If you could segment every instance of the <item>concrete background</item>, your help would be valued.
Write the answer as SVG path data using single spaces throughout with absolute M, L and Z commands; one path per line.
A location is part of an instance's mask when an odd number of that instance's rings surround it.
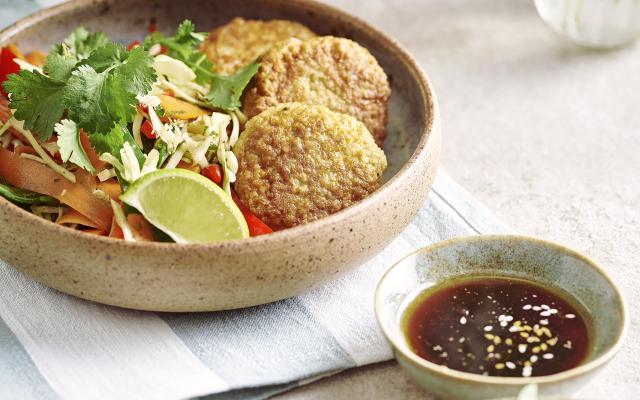
M 364 19 L 397 39 L 418 59 L 432 81 L 439 98 L 443 120 L 443 149 L 442 166 L 463 186 L 492 209 L 499 218 L 520 232 L 560 242 L 586 254 L 603 264 L 622 287 L 630 307 L 631 325 L 625 347 L 601 375 L 584 389 L 582 399 L 632 399 L 640 392 L 640 370 L 637 359 L 640 354 L 640 309 L 640 262 L 640 44 L 609 52 L 592 51 L 576 47 L 553 33 L 537 16 L 532 0 L 373 0 L 369 1 L 329 0 L 332 4 Z M 412 383 L 393 361 L 345 372 L 280 396 L 282 400 L 343 398 L 392 399 L 429 398 L 428 394 Z

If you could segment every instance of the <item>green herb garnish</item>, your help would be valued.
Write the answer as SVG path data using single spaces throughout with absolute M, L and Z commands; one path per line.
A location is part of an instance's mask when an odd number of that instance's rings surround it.
M 26 70 L 10 75 L 3 86 L 6 92 L 11 94 L 10 108 L 17 110 L 14 115 L 18 120 L 23 120 L 25 128 L 37 132 L 41 142 L 51 137 L 55 125 L 65 116 L 76 123 L 78 127 L 92 134 L 106 134 L 121 120 L 131 122 L 136 113 L 136 96 L 141 93 L 147 93 L 156 78 L 152 57 L 140 46 L 128 52 L 121 44 L 107 43 L 106 34 L 87 34 L 85 28 L 78 28 L 47 57 L 44 69 L 47 75 Z
M 169 56 L 177 59 L 183 62 L 193 70 L 196 75 L 196 82 L 200 84 L 210 83 L 211 91 L 204 96 L 206 101 L 211 107 L 227 110 L 235 110 L 241 107 L 240 97 L 248 84 L 259 68 L 259 64 L 255 62 L 248 65 L 234 75 L 221 75 L 214 72 L 212 64 L 204 53 L 198 50 L 197 46 L 206 39 L 207 33 L 195 32 L 195 26 L 191 21 L 185 20 L 179 25 L 174 36 L 165 38 L 162 34 L 156 32 L 146 38 L 143 45 L 147 50 L 153 45 L 158 44 L 166 48 Z
M 79 131 L 75 122 L 67 119 L 66 119 L 55 125 L 54 129 L 58 135 L 57 144 L 59 148 L 61 158 L 63 162 L 70 161 L 91 173 L 96 171 L 87 156 L 84 149 L 81 144 Z

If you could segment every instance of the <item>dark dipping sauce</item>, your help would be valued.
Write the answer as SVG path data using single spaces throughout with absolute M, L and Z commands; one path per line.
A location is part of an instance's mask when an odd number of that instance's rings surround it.
M 403 316 L 404 331 L 411 348 L 417 355 L 429 361 L 460 371 L 491 376 L 514 377 L 544 376 L 564 371 L 578 366 L 587 356 L 589 345 L 589 336 L 584 317 L 566 300 L 558 294 L 530 281 L 510 278 L 486 277 L 468 277 L 431 288 L 418 296 L 407 309 Z

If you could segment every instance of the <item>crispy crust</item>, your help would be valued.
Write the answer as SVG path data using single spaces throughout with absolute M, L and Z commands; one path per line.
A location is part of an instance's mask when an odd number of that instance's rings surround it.
M 364 125 L 351 116 L 334 112 L 323 106 L 297 103 L 289 103 L 268 109 L 248 122 L 234 150 L 239 161 L 239 165 L 235 189 L 244 204 L 273 229 L 278 230 L 309 222 L 336 212 L 361 200 L 380 187 L 382 173 L 387 165 L 386 157 Z
M 291 38 L 308 39 L 316 36 L 313 32 L 303 25 L 296 22 L 285 20 L 272 20 L 268 21 L 252 20 L 246 20 L 242 18 L 234 18 L 232 21 L 210 32 L 208 40 L 204 43 L 203 48 L 209 59 L 213 62 L 217 72 L 225 74 L 232 74 L 255 60 L 275 43 Z
M 324 105 L 332 110 L 351 115 L 363 122 L 380 146 L 386 136 L 387 104 L 391 91 L 387 76 L 369 51 L 350 39 L 325 36 L 302 41 L 298 39 L 290 39 L 272 47 L 260 59 L 261 67 L 243 97 L 243 110 L 250 118 L 279 103 L 298 102 Z

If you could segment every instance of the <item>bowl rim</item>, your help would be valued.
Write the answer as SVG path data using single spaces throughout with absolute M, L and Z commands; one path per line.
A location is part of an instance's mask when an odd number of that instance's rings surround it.
M 492 234 L 488 235 L 477 235 L 457 237 L 434 243 L 416 250 L 403 257 L 390 266 L 385 272 L 376 287 L 375 293 L 374 308 L 377 321 L 384 335 L 395 351 L 400 353 L 416 367 L 447 378 L 452 378 L 473 383 L 499 385 L 511 385 L 544 384 L 555 383 L 582 375 L 601 367 L 609 361 L 620 350 L 628 333 L 629 325 L 628 309 L 623 292 L 603 267 L 587 256 L 556 242 L 530 236 L 509 234 Z M 420 253 L 432 251 L 458 244 L 484 242 L 502 242 L 505 241 L 513 241 L 539 244 L 578 259 L 601 275 L 613 290 L 619 301 L 622 320 L 617 332 L 616 340 L 611 347 L 591 361 L 568 370 L 546 376 L 528 377 L 504 377 L 488 376 L 455 370 L 431 362 L 420 357 L 404 346 L 400 346 L 394 335 L 389 330 L 383 318 L 381 291 L 389 275 L 406 260 Z
M 433 86 L 420 66 L 405 48 L 394 39 L 361 19 L 337 8 L 314 0 L 288 0 L 286 4 L 290 7 L 303 7 L 313 10 L 322 15 L 332 15 L 365 33 L 384 48 L 392 49 L 394 57 L 403 63 L 418 84 L 419 96 L 424 102 L 423 113 L 425 117 L 420 126 L 420 137 L 412 154 L 397 172 L 376 191 L 357 203 L 338 212 L 318 220 L 268 234 L 250 238 L 208 243 L 176 244 L 178 243 L 129 241 L 103 236 L 91 235 L 48 221 L 29 212 L 0 197 L 0 207 L 5 208 L 10 212 L 40 226 L 43 231 L 65 236 L 70 240 L 88 240 L 97 244 L 112 245 L 116 244 L 142 250 L 175 251 L 179 249 L 189 251 L 228 250 L 236 250 L 250 245 L 263 246 L 290 241 L 327 226 L 331 226 L 365 211 L 400 185 L 415 167 L 418 160 L 427 156 L 438 135 L 439 111 Z M 0 30 L 0 44 L 10 42 L 14 35 L 24 31 L 43 20 L 81 8 L 97 7 L 101 4 L 108 4 L 116 0 L 71 0 L 60 4 L 37 11 Z

